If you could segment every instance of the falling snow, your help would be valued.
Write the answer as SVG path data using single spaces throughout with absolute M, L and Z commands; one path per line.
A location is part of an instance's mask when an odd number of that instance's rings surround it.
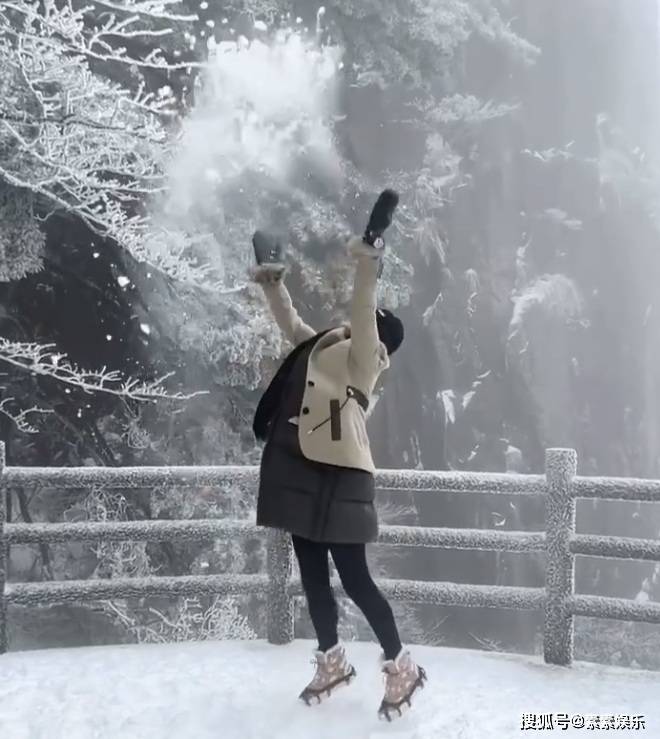
M 217 169 L 213 168 L 207 168 L 204 172 L 204 176 L 207 181 L 212 183 L 215 182 L 222 182 L 222 177 L 220 173 Z

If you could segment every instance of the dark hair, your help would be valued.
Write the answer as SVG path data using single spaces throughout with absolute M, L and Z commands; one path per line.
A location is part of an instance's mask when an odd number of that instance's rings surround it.
M 404 337 L 404 328 L 401 320 L 390 311 L 386 309 L 379 308 L 376 312 L 376 316 L 379 339 L 385 346 L 389 355 L 393 354 L 399 347 L 403 341 Z

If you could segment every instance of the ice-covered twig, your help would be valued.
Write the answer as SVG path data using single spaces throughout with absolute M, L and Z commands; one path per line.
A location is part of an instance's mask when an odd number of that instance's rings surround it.
M 171 6 L 180 6 L 180 0 L 125 0 L 125 2 L 113 2 L 110 0 L 91 0 L 94 6 L 120 12 L 135 14 L 155 20 L 160 20 L 170 22 L 192 23 L 198 20 L 197 14 L 189 14 L 185 15 L 165 12 L 164 8 Z
M 206 393 L 208 391 L 198 391 L 188 394 L 178 393 L 168 393 L 162 383 L 174 373 L 169 373 L 151 382 L 142 381 L 135 378 L 124 378 L 117 370 L 85 370 L 77 368 L 68 362 L 63 354 L 57 352 L 53 344 L 42 345 L 37 343 L 13 342 L 0 336 L 0 362 L 4 362 L 32 374 L 49 377 L 70 387 L 75 387 L 89 394 L 99 392 L 140 401 L 173 400 L 186 400 Z
M 123 6 L 116 3 L 102 3 L 107 8 L 133 13 L 131 17 L 118 19 L 114 13 L 102 14 L 107 18 L 101 26 L 87 23 L 90 7 L 74 8 L 70 1 L 61 6 L 47 4 L 43 7 L 37 3 L 24 0 L 20 3 L 0 2 L 0 10 L 10 10 L 25 16 L 26 20 L 25 26 L 15 35 L 20 39 L 40 44 L 50 43 L 65 49 L 68 53 L 102 61 L 116 62 L 136 67 L 176 70 L 205 65 L 195 61 L 169 62 L 160 49 L 154 49 L 144 58 L 131 56 L 119 43 L 139 37 L 159 37 L 171 35 L 173 29 L 169 27 L 156 29 L 148 25 L 138 25 L 150 21 L 193 23 L 197 16 L 170 16 L 166 14 L 156 14 L 156 8 L 164 3 L 151 2 L 135 3 Z M 15 33 L 11 25 L 5 21 L 2 30 L 7 33 Z M 138 12 L 136 5 L 144 7 Z
M 55 412 L 50 409 L 45 409 L 34 406 L 28 409 L 17 411 L 13 411 L 9 409 L 8 405 L 17 401 L 12 396 L 4 399 L 0 402 L 0 412 L 14 422 L 18 430 L 27 433 L 34 434 L 40 431 L 30 423 L 27 418 L 29 414 L 47 414 Z

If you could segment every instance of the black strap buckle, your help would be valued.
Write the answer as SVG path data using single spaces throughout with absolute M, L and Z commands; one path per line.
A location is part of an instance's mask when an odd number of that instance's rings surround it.
M 347 397 L 355 399 L 366 414 L 369 407 L 369 400 L 365 394 L 360 390 L 354 386 L 348 385 L 346 388 Z

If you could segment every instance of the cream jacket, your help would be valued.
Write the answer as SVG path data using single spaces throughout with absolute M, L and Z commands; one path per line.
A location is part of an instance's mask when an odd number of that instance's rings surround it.
M 389 367 L 389 358 L 385 347 L 379 340 L 376 320 L 378 272 L 380 257 L 357 237 L 349 241 L 349 250 L 356 262 L 353 291 L 350 308 L 350 327 L 344 326 L 331 330 L 317 342 L 309 356 L 304 393 L 298 423 L 299 442 L 303 455 L 308 459 L 339 466 L 361 469 L 373 473 L 375 469 L 366 428 L 367 414 L 356 397 L 355 389 L 367 399 L 371 397 L 376 383 L 382 371 Z M 262 282 L 262 287 L 279 328 L 295 346 L 318 333 L 303 321 L 294 307 L 284 283 L 281 279 L 273 282 Z

